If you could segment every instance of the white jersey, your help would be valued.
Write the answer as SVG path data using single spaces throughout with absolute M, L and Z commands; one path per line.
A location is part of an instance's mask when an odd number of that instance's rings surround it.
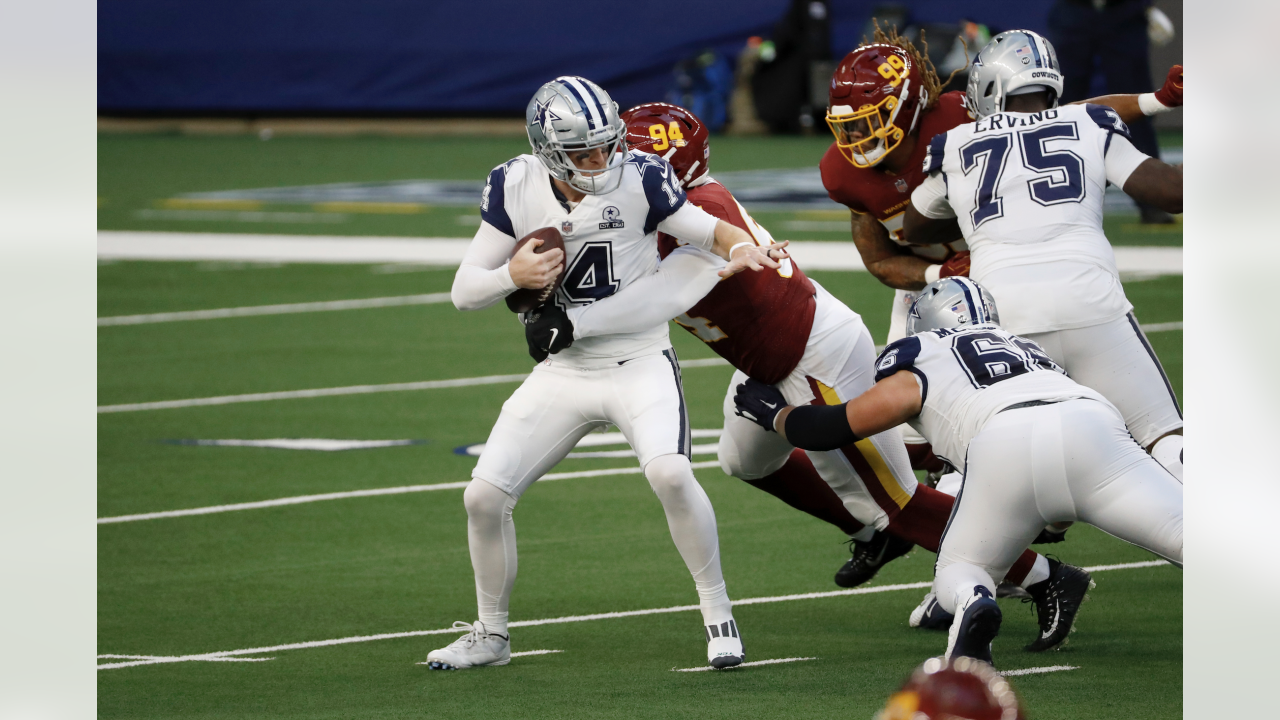
M 971 278 L 990 290 L 1000 310 L 1002 326 L 1017 334 L 1083 327 L 1120 318 L 1132 308 L 1123 293 L 1112 249 L 1103 232 L 1103 200 L 1107 182 L 1121 187 L 1135 168 L 1149 157 L 1133 147 L 1127 128 L 1111 108 L 1095 105 L 1072 105 L 1035 113 L 1000 113 L 953 129 L 932 139 L 924 164 L 929 177 L 913 192 L 912 203 L 919 213 L 934 219 L 956 217 L 972 254 Z
M 573 208 L 554 187 L 549 172 L 536 156 L 524 154 L 492 170 L 482 196 L 481 213 L 483 221 L 516 239 L 543 227 L 555 227 L 563 235 L 566 251 L 564 278 L 554 301 L 564 309 L 580 307 L 609 296 L 638 279 L 653 274 L 659 265 L 656 235 L 659 223 L 680 209 L 687 200 L 669 163 L 655 155 L 631 151 L 628 161 L 617 171 L 624 173 L 620 186 L 607 194 L 587 195 Z M 643 355 L 659 353 L 670 347 L 668 324 L 663 321 L 641 331 L 583 338 L 553 357 L 557 362 L 582 367 L 598 367 Z
M 875 381 L 879 381 L 901 370 L 909 370 L 915 374 L 921 387 L 922 406 L 921 413 L 907 422 L 931 443 L 935 454 L 956 468 L 964 468 L 969 443 L 996 413 L 1015 404 L 1036 400 L 1052 402 L 1076 398 L 1087 398 L 1111 405 L 1102 395 L 1073 381 L 1040 347 L 993 324 L 923 332 L 890 344 L 877 359 Z

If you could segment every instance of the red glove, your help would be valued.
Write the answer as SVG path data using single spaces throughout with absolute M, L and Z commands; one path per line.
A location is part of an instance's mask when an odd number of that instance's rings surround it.
M 959 251 L 947 259 L 942 265 L 939 272 L 939 277 L 960 276 L 968 277 L 970 270 L 970 251 Z
M 1183 106 L 1183 68 L 1180 64 L 1170 68 L 1164 86 L 1154 93 L 1156 99 L 1165 106 L 1171 108 Z

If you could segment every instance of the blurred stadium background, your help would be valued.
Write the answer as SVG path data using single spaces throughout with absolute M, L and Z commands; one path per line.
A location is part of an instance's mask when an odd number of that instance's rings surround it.
M 684 612 L 518 630 L 515 650 L 552 650 L 492 671 L 431 675 L 415 664 L 446 635 L 369 638 L 444 629 L 473 611 L 460 484 L 515 380 L 530 368 L 519 329 L 503 307 L 462 315 L 446 301 L 455 261 L 479 222 L 478 196 L 488 169 L 527 150 L 522 111 L 534 89 L 557 74 L 580 74 L 601 83 L 623 107 L 663 99 L 687 105 L 720 131 L 712 140 L 711 170 L 777 238 L 799 241 L 797 261 L 858 313 L 883 343 L 892 292 L 861 271 L 844 209 L 825 198 L 816 165 L 831 140 L 821 116 L 832 65 L 870 33 L 872 16 L 926 39 L 943 78 L 994 33 L 1019 26 L 1049 33 L 1054 3 L 921 1 L 905 3 L 686 0 L 677 4 L 600 2 L 563 8 L 515 2 L 409 3 L 386 0 L 218 0 L 196 4 L 111 0 L 99 4 L 98 162 L 99 274 L 99 714 L 103 717 L 743 717 L 869 717 L 917 662 L 941 651 L 946 638 L 905 627 L 909 612 L 931 575 L 932 555 L 919 551 L 883 570 L 868 594 L 763 602 L 739 610 L 751 659 L 806 659 L 725 674 L 670 672 L 699 665 L 702 646 Z M 522 572 L 513 603 L 513 621 L 690 605 L 687 575 L 672 547 L 657 504 L 621 444 L 595 440 L 556 470 L 564 477 L 528 494 L 519 507 Z M 1016 679 L 1034 718 L 1155 718 L 1182 714 L 1182 576 L 1168 567 L 1128 566 L 1152 557 L 1085 527 L 1059 553 L 1073 564 L 1125 567 L 1103 572 L 1070 645 L 1047 658 L 1021 653 L 1035 618 L 1014 602 L 995 652 L 1010 669 L 1071 668 Z M 838 533 L 723 475 L 712 461 L 728 368 L 673 324 L 695 428 L 705 431 L 698 476 L 717 507 L 726 575 L 735 600 L 829 592 L 844 550 Z M 1182 223 L 1144 223 L 1127 197 L 1112 189 L 1105 222 L 1137 312 L 1179 392 L 1182 387 Z M 1150 46 L 1150 86 L 1109 88 L 1100 60 L 1089 93 L 1150 91 L 1181 58 L 1181 3 L 1155 2 L 1177 30 L 1172 43 Z M 1181 110 L 1157 117 L 1159 153 L 1181 163 Z M 159 518 L 151 514 L 246 504 L 266 506 Z M 431 485 L 439 489 L 360 498 L 350 493 Z M 329 493 L 334 501 L 272 505 L 272 501 Z

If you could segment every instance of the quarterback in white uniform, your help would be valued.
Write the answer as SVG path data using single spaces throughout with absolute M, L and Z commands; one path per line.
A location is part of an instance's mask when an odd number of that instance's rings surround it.
M 1182 212 L 1182 172 L 1133 148 L 1127 128 L 1113 109 L 1097 105 L 1056 106 L 1062 83 L 1052 45 L 1033 32 L 1018 30 L 999 34 L 975 59 L 967 94 L 978 120 L 934 137 L 923 164 L 928 177 L 915 191 L 903 225 L 908 241 L 925 244 L 954 238 L 957 223 L 972 253 L 970 276 L 987 288 L 1004 311 L 1004 328 L 1039 345 L 1078 382 L 1098 391 L 1119 409 L 1135 439 L 1175 476 L 1182 477 L 1182 415 L 1168 379 L 1133 315 L 1119 277 L 1112 248 L 1103 232 L 1103 197 L 1108 181 L 1139 200 L 1172 212 Z
M 568 453 L 587 432 L 613 424 L 627 437 L 666 513 L 672 537 L 695 580 L 704 619 L 709 661 L 716 668 L 739 665 L 745 655 L 721 572 L 714 512 L 690 465 L 690 431 L 677 362 L 664 322 L 637 331 L 585 340 L 539 364 L 504 405 L 465 491 L 469 543 L 477 590 L 478 622 L 454 625 L 467 631 L 461 639 L 428 655 L 431 669 L 456 669 L 509 663 L 508 604 L 516 576 L 516 545 L 512 511 L 523 492 Z M 617 107 L 601 87 L 579 77 L 561 77 L 541 87 L 529 104 L 525 115 L 533 154 L 520 156 L 492 170 L 481 201 L 482 224 L 458 271 L 451 294 L 462 311 L 487 307 L 519 288 L 546 288 L 563 271 L 563 281 L 551 301 L 564 308 L 584 306 L 609 295 L 657 269 L 656 233 L 660 229 L 730 260 L 723 273 L 778 266 L 748 235 L 689 204 L 669 165 L 659 157 L 626 151 Z M 545 226 L 558 229 L 566 242 L 564 257 L 557 249 L 535 255 L 533 240 L 512 257 L 517 239 Z
M 1181 565 L 1183 553 L 1182 484 L 1133 441 L 1117 408 L 1098 392 L 1074 382 L 1039 346 L 1000 327 L 996 306 L 987 292 L 970 279 L 957 277 L 935 281 L 922 290 L 908 320 L 909 337 L 889 345 L 877 360 L 876 387 L 842 407 L 788 407 L 778 389 L 752 380 L 740 387 L 736 402 L 739 410 L 803 449 L 825 450 L 907 421 L 929 441 L 939 456 L 964 468 L 964 480 L 939 551 L 933 590 L 940 605 L 954 616 L 946 656 L 971 656 L 991 662 L 990 644 L 1000 628 L 1001 613 L 994 599 L 995 584 L 1022 550 L 1049 523 L 1083 521 Z M 1088 584 L 1087 573 L 1077 579 Z

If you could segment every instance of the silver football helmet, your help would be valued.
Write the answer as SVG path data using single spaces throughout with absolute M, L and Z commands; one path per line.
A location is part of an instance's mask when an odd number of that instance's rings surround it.
M 526 109 L 526 128 L 533 153 L 538 156 L 552 176 L 587 194 L 605 194 L 617 188 L 622 180 L 622 165 L 626 162 L 625 123 L 620 119 L 617 105 L 604 90 L 591 81 L 575 76 L 563 76 L 543 85 L 534 95 Z M 607 158 L 606 168 L 599 171 L 582 171 L 573 163 L 570 153 L 603 148 Z
M 1056 107 L 1063 88 L 1063 78 L 1053 46 L 1041 35 L 1029 30 L 1009 30 L 996 35 L 978 54 L 971 66 L 966 94 L 970 108 L 981 118 L 1004 111 L 1008 96 L 1044 90 L 1050 91 L 1051 107 Z
M 932 330 L 990 323 L 999 324 L 999 318 L 993 298 L 987 290 L 968 278 L 960 276 L 951 276 L 932 282 L 920 291 L 909 312 L 906 327 L 907 336 Z

